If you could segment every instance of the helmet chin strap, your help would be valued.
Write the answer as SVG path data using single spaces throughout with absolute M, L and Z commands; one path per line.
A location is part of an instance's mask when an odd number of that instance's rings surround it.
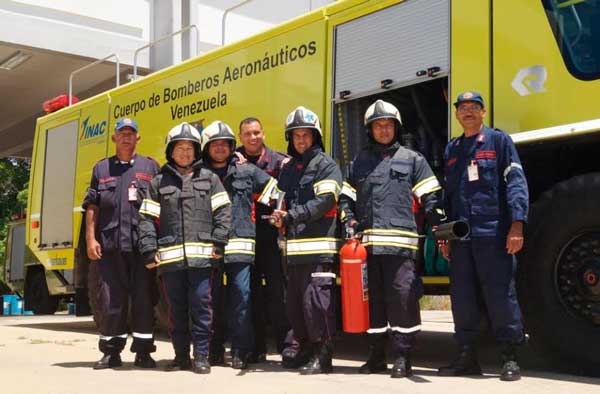
M 178 171 L 182 173 L 189 171 L 192 167 L 194 163 L 193 161 L 190 165 L 189 165 L 185 167 L 181 166 L 175 162 L 173 159 L 173 163 Z

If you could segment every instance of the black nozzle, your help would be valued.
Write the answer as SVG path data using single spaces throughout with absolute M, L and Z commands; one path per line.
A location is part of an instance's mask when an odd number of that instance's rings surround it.
M 468 236 L 470 232 L 470 227 L 468 223 L 461 220 L 440 224 L 433 233 L 435 240 L 453 240 L 462 239 Z

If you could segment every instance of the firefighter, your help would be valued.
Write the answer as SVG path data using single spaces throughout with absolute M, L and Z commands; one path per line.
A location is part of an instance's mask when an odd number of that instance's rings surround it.
M 224 298 L 227 300 L 227 313 L 217 311 L 217 317 L 228 316 L 228 328 L 231 339 L 231 366 L 235 369 L 246 369 L 248 364 L 248 356 L 254 347 L 252 327 L 250 297 L 250 271 L 255 258 L 256 231 L 253 210 L 254 203 L 268 205 L 277 187 L 277 181 L 254 165 L 245 160 L 242 154 L 235 152 L 235 136 L 230 127 L 221 121 L 215 121 L 203 130 L 202 139 L 203 162 L 205 167 L 216 173 L 222 181 L 232 203 L 232 225 L 229 234 L 229 242 L 225 249 L 224 262 L 224 270 L 227 279 L 226 294 L 221 281 L 216 283 L 214 292 L 217 304 Z M 218 332 L 212 345 L 213 351 L 220 353 L 217 358 L 222 359 L 224 334 Z
M 368 374 L 387 370 L 385 351 L 386 340 L 389 336 L 391 354 L 394 360 L 391 377 L 395 379 L 412 375 L 410 353 L 416 336 L 421 327 L 419 300 L 423 292 L 423 283 L 417 271 L 415 261 L 418 244 L 417 228 L 412 207 L 414 198 L 423 207 L 429 223 L 436 225 L 444 214 L 439 205 L 441 187 L 423 155 L 403 147 L 399 142 L 402 129 L 401 117 L 397 107 L 379 99 L 366 109 L 364 124 L 368 137 L 368 145 L 358 153 L 352 163 L 349 177 L 343 185 L 340 204 L 342 220 L 348 233 L 362 232 L 362 242 L 368 250 L 367 264 L 369 285 L 369 304 L 370 326 L 368 331 L 370 343 L 369 355 L 366 363 L 360 367 L 359 373 Z
M 142 368 L 153 368 L 157 365 L 150 355 L 155 349 L 153 331 L 154 319 L 153 308 L 157 300 L 155 271 L 145 269 L 141 262 L 137 247 L 138 210 L 141 203 L 141 195 L 160 168 L 153 159 L 136 154 L 136 146 L 140 139 L 137 123 L 128 117 L 117 121 L 114 133 L 111 138 L 116 146 L 116 155 L 101 160 L 94 166 L 90 186 L 85 196 L 82 206 L 85 211 L 87 254 L 91 262 L 89 276 L 90 301 L 94 308 L 94 319 L 100 332 L 99 349 L 104 355 L 92 368 L 99 369 L 118 367 L 122 365 L 120 354 L 124 347 L 128 336 L 128 324 L 129 300 L 131 297 L 132 320 L 131 325 L 133 340 L 131 351 L 136 353 L 134 364 Z
M 168 304 L 170 325 L 169 330 L 176 357 L 167 366 L 167 370 L 186 370 L 192 368 L 195 373 L 206 374 L 211 370 L 208 360 L 213 311 L 211 301 L 211 288 L 216 280 L 215 260 L 223 256 L 231 220 L 231 207 L 229 198 L 217 176 L 201 167 L 200 135 L 196 129 L 186 122 L 171 128 L 167 136 L 166 153 L 167 162 L 151 183 L 145 195 L 140 212 L 142 219 L 140 225 L 140 249 L 148 268 L 157 267 L 162 281 L 164 295 Z M 193 346 L 193 365 L 190 359 L 190 336 Z
M 528 191 L 526 179 L 515 147 L 509 135 L 497 129 L 488 128 L 482 124 L 486 113 L 482 96 L 475 92 L 466 92 L 458 96 L 455 104 L 456 116 L 464 131 L 463 135 L 450 141 L 445 149 L 445 178 L 446 204 L 449 220 L 460 219 L 469 222 L 471 230 L 470 239 L 452 242 L 442 246 L 442 254 L 451 261 L 450 272 L 452 311 L 455 324 L 455 338 L 459 346 L 459 356 L 449 365 L 439 369 L 439 375 L 452 376 L 480 374 L 481 370 L 477 360 L 476 345 L 482 312 L 481 304 L 487 309 L 495 337 L 503 344 L 501 381 L 513 381 L 521 378 L 516 356 L 516 347 L 524 341 L 520 309 L 517 301 L 514 280 L 516 265 L 515 255 L 523 246 L 523 225 L 528 215 Z
M 332 372 L 332 338 L 336 327 L 334 294 L 335 280 L 334 263 L 339 247 L 336 237 L 337 203 L 342 181 L 341 172 L 333 159 L 324 153 L 320 121 L 315 113 L 303 107 L 298 107 L 288 115 L 285 126 L 285 134 L 291 159 L 280 171 L 279 187 L 285 194 L 286 210 L 274 210 L 272 219 L 277 227 L 284 226 L 287 236 L 286 246 L 288 282 L 286 305 L 288 317 L 295 337 L 300 342 L 301 348 L 296 357 L 286 365 L 291 368 L 300 368 L 300 374 L 306 375 Z
M 277 243 L 278 231 L 264 218 L 272 213 L 272 208 L 263 204 L 253 205 L 253 214 L 256 220 L 256 249 L 255 262 L 251 274 L 251 284 L 252 316 L 255 343 L 250 362 L 261 362 L 266 360 L 267 347 L 266 342 L 266 311 L 270 319 L 276 342 L 278 353 L 282 353 L 285 361 L 286 355 L 295 351 L 296 342 L 286 343 L 286 337 L 290 328 L 285 311 L 285 279 L 281 262 L 281 255 Z M 290 160 L 287 156 L 268 147 L 264 144 L 265 135 L 260 119 L 249 117 L 241 121 L 239 127 L 239 136 L 242 146 L 237 149 L 247 160 L 274 178 L 278 178 L 281 167 Z

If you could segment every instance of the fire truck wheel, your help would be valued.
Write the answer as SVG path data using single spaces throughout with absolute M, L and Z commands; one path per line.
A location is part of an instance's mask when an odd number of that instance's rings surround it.
M 35 315 L 54 314 L 57 310 L 60 297 L 50 296 L 46 280 L 46 276 L 43 267 L 38 265 L 29 266 L 25 284 L 24 295 L 26 308 L 32 310 Z
M 600 363 L 600 205 L 598 201 L 600 194 L 600 174 L 588 174 L 575 177 L 556 185 L 550 190 L 544 193 L 532 207 L 523 251 L 519 256 L 519 265 L 517 277 L 518 293 L 526 330 L 530 335 L 530 342 L 534 348 L 553 361 L 560 368 L 571 372 L 597 375 L 600 371 L 589 368 Z

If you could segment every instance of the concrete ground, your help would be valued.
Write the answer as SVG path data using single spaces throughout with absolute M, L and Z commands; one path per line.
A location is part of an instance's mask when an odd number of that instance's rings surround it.
M 132 367 L 133 354 L 123 353 L 124 366 L 114 370 L 95 371 L 90 367 L 99 357 L 95 329 L 91 318 L 78 318 L 67 315 L 43 316 L 0 316 L 0 394 L 34 393 L 44 394 L 99 393 L 103 394 L 136 393 L 220 393 L 250 394 L 289 393 L 333 393 L 354 394 L 403 392 L 444 394 L 461 393 L 554 393 L 600 393 L 600 379 L 563 374 L 550 371 L 548 365 L 526 347 L 522 353 L 523 380 L 516 382 L 500 382 L 498 378 L 499 368 L 498 349 L 491 345 L 483 347 L 481 358 L 485 376 L 470 378 L 441 378 L 436 375 L 436 368 L 452 358 L 455 350 L 451 334 L 453 327 L 450 312 L 423 312 L 424 331 L 420 334 L 413 361 L 415 376 L 408 379 L 391 379 L 387 374 L 359 375 L 357 371 L 366 353 L 367 344 L 363 336 L 343 335 L 336 343 L 336 355 L 333 374 L 313 376 L 299 376 L 294 372 L 281 370 L 278 355 L 270 355 L 266 363 L 254 365 L 248 371 L 240 372 L 227 367 L 213 367 L 211 375 L 198 375 L 185 371 L 167 373 L 161 370 L 142 370 Z M 174 355 L 167 337 L 161 336 L 157 342 L 158 351 L 154 354 L 161 368 Z

